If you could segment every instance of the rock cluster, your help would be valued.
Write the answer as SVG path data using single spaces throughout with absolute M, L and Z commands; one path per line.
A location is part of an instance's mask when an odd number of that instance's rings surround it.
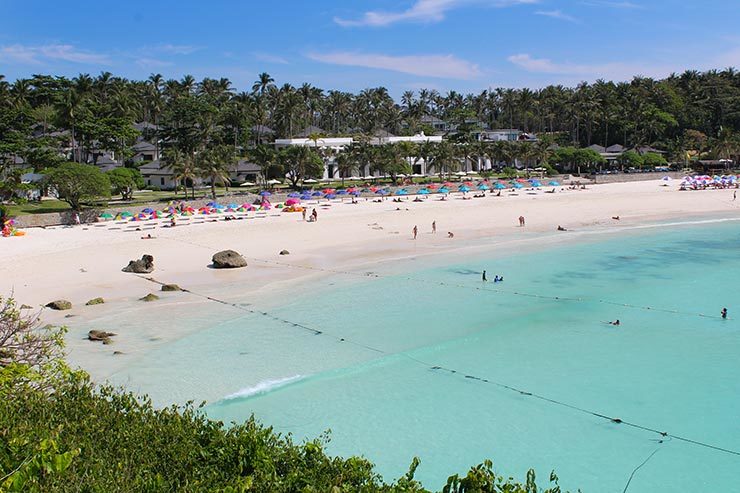
M 155 301 L 159 299 L 160 298 L 156 295 L 152 293 L 150 293 L 145 296 L 139 299 L 142 301 L 147 302 Z
M 154 269 L 154 258 L 152 255 L 144 254 L 141 259 L 137 260 L 131 260 L 127 266 L 121 270 L 124 272 L 139 273 L 151 273 Z
M 102 297 L 98 297 L 90 300 L 85 304 L 88 306 L 95 305 L 104 304 L 104 300 Z
M 111 338 L 117 334 L 99 330 L 90 330 L 88 333 L 88 340 L 93 341 L 100 341 L 104 344 L 109 344 L 112 342 Z
M 68 310 L 72 308 L 71 302 L 64 300 L 55 300 L 44 305 L 48 308 L 55 310 Z
M 169 292 L 182 291 L 182 289 L 176 284 L 165 284 L 161 286 L 161 291 L 165 292 Z
M 212 259 L 213 267 L 218 269 L 241 268 L 247 266 L 247 262 L 238 252 L 231 250 L 224 250 L 213 255 Z

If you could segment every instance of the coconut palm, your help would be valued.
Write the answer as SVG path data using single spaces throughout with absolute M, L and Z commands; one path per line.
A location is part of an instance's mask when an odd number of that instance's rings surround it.
M 173 173 L 173 177 L 176 183 L 180 183 L 183 187 L 186 197 L 187 195 L 187 187 L 190 186 L 192 194 L 192 198 L 195 199 L 195 194 L 194 189 L 195 181 L 199 174 L 199 171 L 195 164 L 194 156 L 174 147 L 170 147 L 164 150 L 162 158 L 163 166 L 168 169 Z
M 211 195 L 212 199 L 216 200 L 216 184 L 219 183 L 227 187 L 230 182 L 230 172 L 237 160 L 232 147 L 224 145 L 211 147 L 200 153 L 196 158 L 196 168 L 198 173 L 201 177 L 209 180 L 211 188 Z

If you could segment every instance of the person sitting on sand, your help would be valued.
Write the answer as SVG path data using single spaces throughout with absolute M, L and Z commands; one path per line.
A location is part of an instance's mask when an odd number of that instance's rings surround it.
M 170 227 L 175 227 L 176 225 L 176 221 L 175 217 L 172 217 L 170 220 Z
M 612 219 L 616 220 L 620 220 L 620 216 L 616 215 L 618 216 L 612 216 Z
M 146 240 L 150 239 L 154 239 L 156 238 L 151 235 L 152 234 L 147 234 L 146 236 L 142 236 L 141 239 Z
M 558 225 L 557 230 L 560 231 L 567 231 L 567 229 L 562 227 L 561 225 Z
M 447 235 L 449 235 L 446 237 L 450 238 L 454 238 L 454 233 L 448 231 Z

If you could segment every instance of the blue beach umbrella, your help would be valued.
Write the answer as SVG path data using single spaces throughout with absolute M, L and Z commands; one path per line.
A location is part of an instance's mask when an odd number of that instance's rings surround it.
M 322 193 L 318 191 L 316 191 L 311 194 L 314 197 L 318 197 L 322 196 Z
M 288 198 L 299 198 L 300 196 L 300 194 L 296 192 L 292 192 L 287 195 Z
M 395 195 L 408 195 L 408 194 L 407 190 L 403 189 L 398 189 L 395 193 Z
M 423 188 L 419 190 L 418 190 L 417 194 L 420 195 L 429 195 L 430 193 L 429 189 Z
M 343 189 L 341 189 L 336 191 L 336 195 L 346 195 L 348 194 L 347 190 Z
M 531 186 L 534 187 L 540 187 L 542 186 L 540 182 L 536 180 L 532 181 L 531 182 Z
M 458 190 L 461 192 L 469 192 L 470 190 L 470 188 L 464 185 L 462 186 L 460 186 Z
M 264 191 L 259 192 L 259 195 L 265 197 L 273 195 L 271 193 L 271 192 L 262 190 Z
M 516 183 L 512 186 L 516 189 L 520 189 L 523 188 L 523 185 L 520 183 Z
M 325 198 L 329 199 L 333 199 L 336 198 L 336 194 L 332 193 L 330 194 L 325 195 Z
M 358 190 L 354 190 L 354 191 L 348 193 L 351 195 L 356 196 L 360 196 L 361 194 L 362 193 Z
M 384 189 L 379 189 L 381 190 L 377 190 L 375 193 L 379 195 L 384 195 L 388 194 L 388 191 Z
M 507 187 L 503 184 L 501 183 L 497 183 L 494 185 L 494 189 L 499 190 L 505 189 Z
M 445 187 L 442 187 L 438 189 L 438 193 L 444 194 L 448 194 L 449 193 L 449 189 Z
M 554 180 L 553 180 L 549 182 L 548 185 L 553 186 L 560 186 L 559 182 L 558 182 Z
M 312 196 L 311 195 L 310 193 L 303 193 L 305 194 L 301 194 L 299 198 L 302 200 L 310 200 Z
M 488 190 L 490 190 L 490 187 L 488 185 L 484 184 L 481 184 L 477 186 L 478 189 L 483 191 Z
M 151 208 L 146 208 L 142 210 L 143 213 L 150 214 L 154 213 L 154 210 Z

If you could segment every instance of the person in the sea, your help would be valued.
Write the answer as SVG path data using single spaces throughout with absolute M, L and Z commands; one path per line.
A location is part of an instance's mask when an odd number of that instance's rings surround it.
M 495 275 L 493 282 L 496 283 L 500 282 L 499 281 L 499 276 L 497 275 Z
M 728 312 L 726 307 L 722 309 L 721 313 L 721 317 L 724 319 L 728 318 L 727 317 L 727 314 Z
M 519 216 L 519 225 L 520 227 L 524 227 L 525 225 L 525 220 L 524 216 Z
M 436 221 L 435 219 L 432 223 L 432 233 L 435 234 L 436 234 Z
M 620 321 L 621 320 L 617 319 L 616 320 L 612 322 L 608 322 L 612 325 L 614 326 L 618 326 L 620 325 Z
M 416 240 L 417 238 L 418 231 L 418 227 L 415 225 L 412 231 L 413 235 L 413 239 Z
M 482 275 L 482 281 L 487 282 L 487 279 L 486 270 L 483 270 Z

